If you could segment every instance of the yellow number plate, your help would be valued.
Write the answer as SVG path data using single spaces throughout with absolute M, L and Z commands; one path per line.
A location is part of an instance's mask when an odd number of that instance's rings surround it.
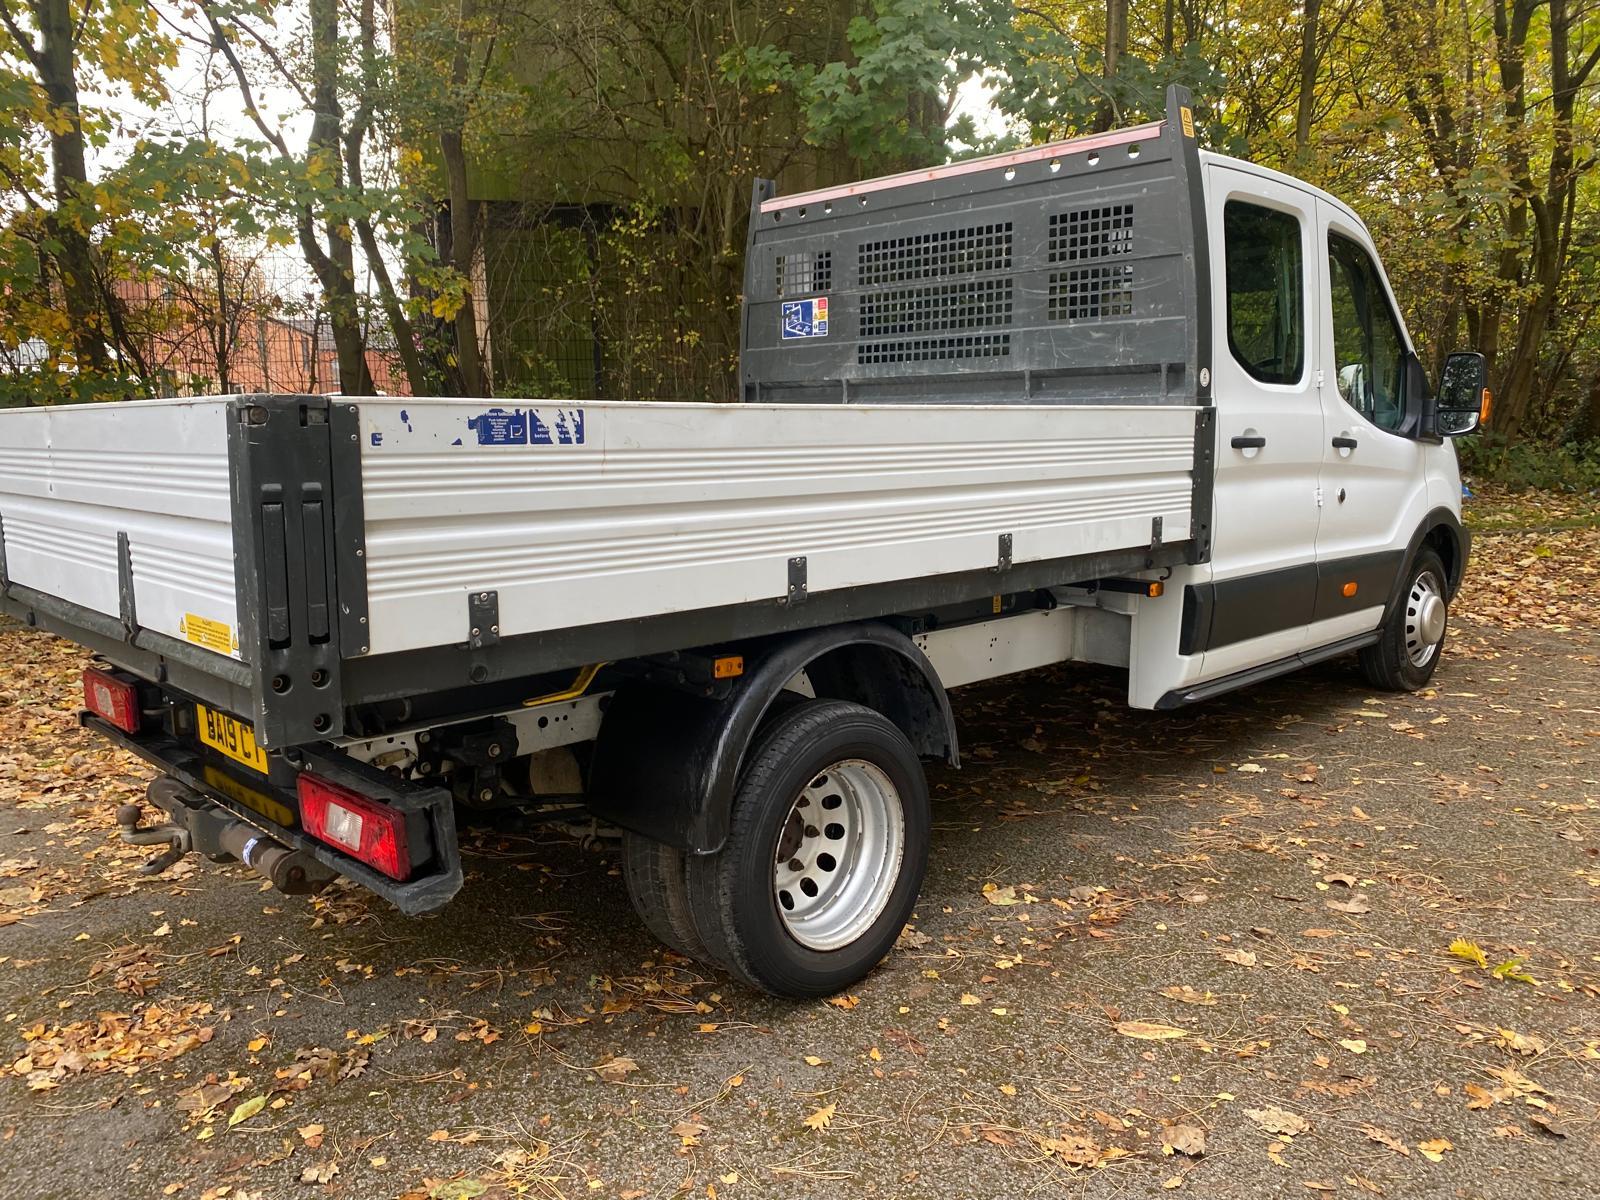
M 226 714 L 215 711 L 202 704 L 196 704 L 198 735 L 203 742 L 230 758 L 264 774 L 268 773 L 267 756 L 256 743 L 250 726 Z

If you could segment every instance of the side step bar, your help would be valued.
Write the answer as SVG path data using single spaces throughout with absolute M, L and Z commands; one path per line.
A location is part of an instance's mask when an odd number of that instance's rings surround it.
M 1156 711 L 1169 710 L 1204 701 L 1237 689 L 1293 672 L 1305 667 L 1350 653 L 1376 643 L 1381 638 L 1381 630 L 1374 630 L 1320 647 L 1299 652 L 1286 658 L 1185 688 L 1175 689 L 1162 696 L 1155 705 Z

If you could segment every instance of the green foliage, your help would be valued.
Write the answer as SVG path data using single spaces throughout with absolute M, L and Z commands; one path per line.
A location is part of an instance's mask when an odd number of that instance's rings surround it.
M 1489 432 L 1456 440 L 1463 473 L 1470 483 L 1490 483 L 1512 491 L 1533 490 L 1600 494 L 1600 442 L 1565 442 L 1554 444 L 1525 440 L 1510 444 Z

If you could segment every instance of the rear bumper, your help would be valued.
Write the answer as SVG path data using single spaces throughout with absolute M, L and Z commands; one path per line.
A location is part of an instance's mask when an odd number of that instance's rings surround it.
M 409 916 L 440 910 L 459 890 L 463 881 L 452 800 L 446 790 L 406 783 L 328 749 L 302 748 L 295 751 L 304 769 L 406 813 L 414 833 L 412 847 L 427 846 L 426 859 L 418 852 L 414 878 L 399 883 L 299 830 L 297 796 L 284 782 L 285 772 L 275 768 L 272 779 L 246 776 L 188 742 L 163 731 L 131 735 L 86 711 L 80 714 L 80 724 L 151 763 L 160 771 L 288 847 L 302 851 L 337 874 L 363 885 Z

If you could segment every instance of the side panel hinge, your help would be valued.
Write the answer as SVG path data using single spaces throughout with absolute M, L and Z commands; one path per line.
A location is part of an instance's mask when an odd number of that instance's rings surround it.
M 1009 533 L 999 534 L 998 540 L 996 572 L 1003 572 L 1011 569 L 1013 562 L 1013 535 Z
M 470 649 L 479 649 L 498 643 L 500 639 L 500 623 L 497 590 L 469 592 L 468 599 L 469 638 L 467 644 Z

